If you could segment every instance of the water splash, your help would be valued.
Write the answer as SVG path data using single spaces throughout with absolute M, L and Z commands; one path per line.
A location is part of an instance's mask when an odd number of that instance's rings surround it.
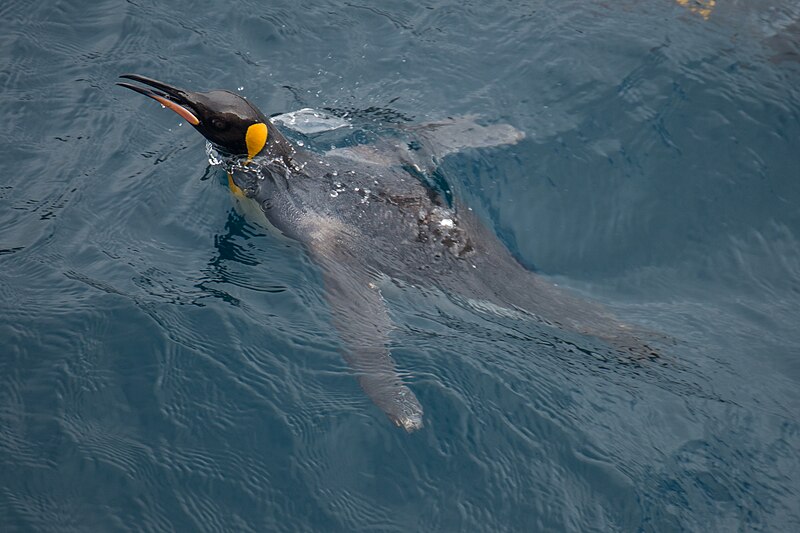
M 214 146 L 210 141 L 206 141 L 205 149 L 209 164 L 213 166 L 223 166 L 225 163 L 225 158 Z

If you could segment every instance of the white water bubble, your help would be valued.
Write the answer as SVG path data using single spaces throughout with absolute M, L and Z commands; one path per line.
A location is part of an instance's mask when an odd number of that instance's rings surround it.
M 206 152 L 208 159 L 209 164 L 213 166 L 219 166 L 223 164 L 224 160 L 217 150 L 214 147 L 211 143 L 207 141 L 206 144 Z

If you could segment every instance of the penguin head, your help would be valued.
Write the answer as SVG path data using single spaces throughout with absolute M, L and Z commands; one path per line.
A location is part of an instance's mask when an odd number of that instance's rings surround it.
M 221 90 L 206 92 L 195 92 L 187 91 L 153 79 L 133 74 L 127 74 L 119 77 L 135 81 L 147 86 L 143 87 L 127 83 L 117 84 L 149 97 L 175 112 L 189 123 L 219 150 L 233 156 L 246 156 L 248 161 L 259 155 L 287 157 L 290 153 L 290 144 L 275 128 L 263 113 L 247 100 L 240 96 L 229 91 Z

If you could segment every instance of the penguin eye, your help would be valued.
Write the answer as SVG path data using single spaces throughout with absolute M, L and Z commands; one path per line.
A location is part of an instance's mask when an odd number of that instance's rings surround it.
M 214 129 L 221 130 L 227 129 L 227 123 L 223 120 L 218 118 L 214 118 L 213 120 L 212 118 L 211 124 Z

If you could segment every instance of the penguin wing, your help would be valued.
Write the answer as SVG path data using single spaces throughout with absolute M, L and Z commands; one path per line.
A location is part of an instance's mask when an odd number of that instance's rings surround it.
M 481 148 L 515 144 L 525 138 L 525 133 L 508 124 L 490 124 L 485 126 L 476 122 L 477 115 L 465 115 L 404 127 L 409 132 L 419 140 L 422 151 L 435 158 L 442 158 L 449 154 L 472 148 Z
M 385 304 L 376 283 L 377 277 L 340 249 L 335 250 L 328 244 L 315 246 L 312 242 L 311 252 L 316 264 L 321 268 L 326 296 L 331 311 L 333 323 L 343 344 L 343 356 L 355 373 L 360 385 L 370 399 L 397 425 L 409 432 L 422 428 L 423 409 L 413 392 L 404 383 L 388 350 L 388 336 L 392 326 Z
M 482 148 L 514 144 L 525 138 L 525 133 L 508 124 L 496 124 L 482 125 L 478 123 L 476 115 L 464 115 L 413 125 L 393 125 L 389 130 L 399 131 L 402 139 L 389 135 L 373 144 L 361 145 L 331 149 L 325 155 L 343 157 L 357 162 L 385 166 L 411 165 L 422 171 L 430 172 L 434 169 L 437 161 L 450 154 L 471 148 Z M 312 135 L 345 127 L 353 127 L 348 120 L 311 108 L 304 109 L 271 117 L 272 121 L 304 135 Z
M 477 123 L 474 116 L 464 116 L 410 126 L 398 126 L 402 138 L 387 137 L 372 144 L 358 145 L 333 149 L 326 152 L 326 156 L 343 158 L 362 164 L 367 164 L 385 167 L 400 166 L 411 166 L 420 172 L 429 174 L 433 172 L 441 159 L 450 154 L 472 148 L 482 148 L 514 144 L 525 138 L 525 133 L 507 124 L 499 124 L 484 126 Z
M 307 135 L 334 130 L 340 128 L 349 126 L 350 124 L 347 120 L 335 116 L 328 113 L 310 108 L 303 108 L 296 111 L 281 114 L 270 117 L 270 120 L 274 123 L 276 122 L 287 128 L 291 129 L 299 133 Z

